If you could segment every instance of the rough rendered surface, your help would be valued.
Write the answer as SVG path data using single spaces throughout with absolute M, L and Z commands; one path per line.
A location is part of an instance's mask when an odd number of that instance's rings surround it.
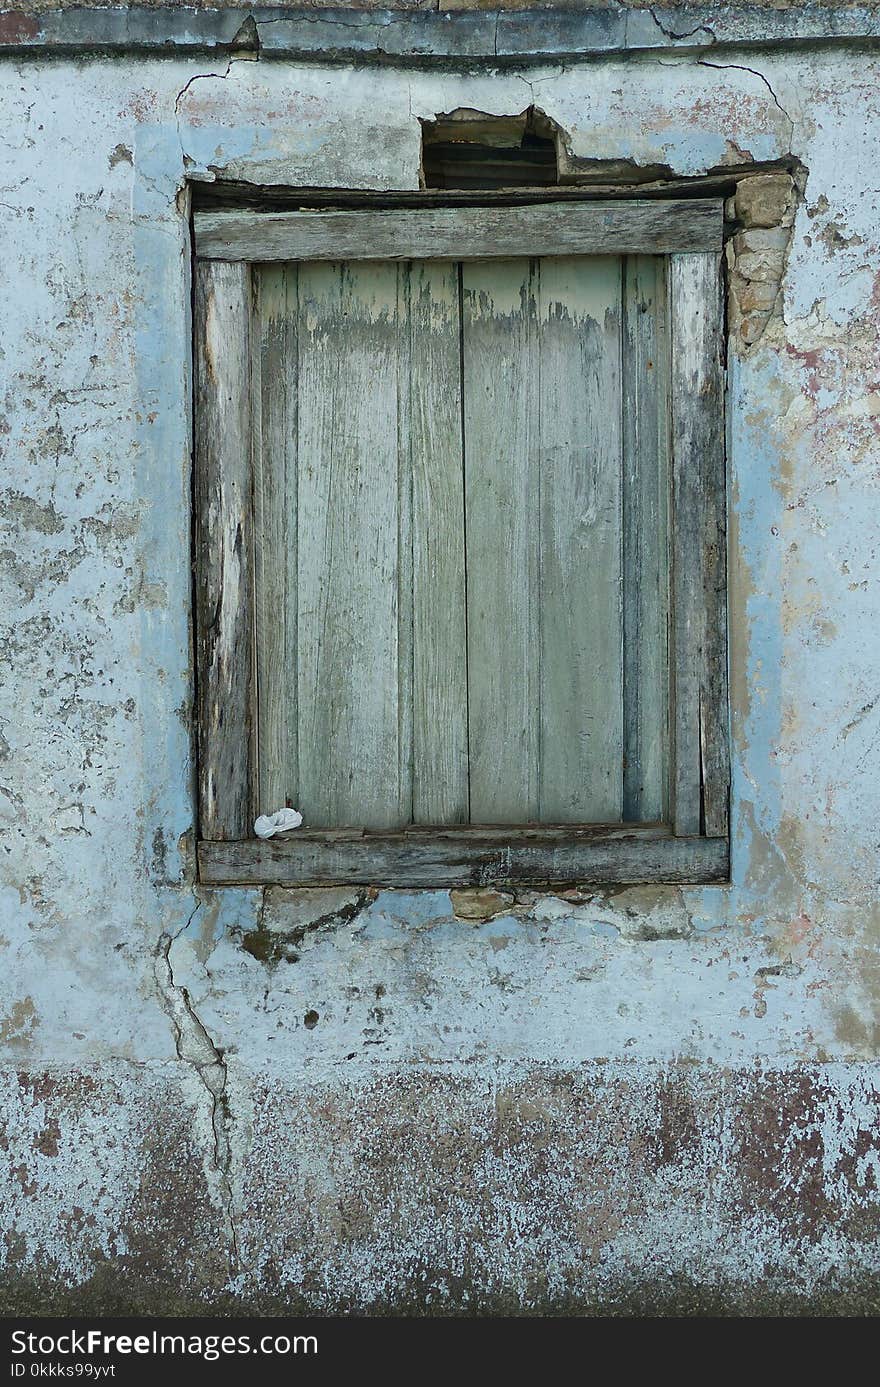
M 552 9 L 577 11 L 595 9 L 645 9 L 644 0 L 577 0 L 499 0 L 380 0 L 336 0 L 335 9 L 422 10 L 463 10 L 468 9 L 509 10 Z M 188 0 L 176 5 L 173 0 L 138 0 L 139 6 L 158 10 L 180 8 L 194 9 L 255 8 L 246 4 L 246 0 Z M 14 7 L 17 12 L 28 14 L 44 13 L 69 8 L 62 0 L 22 0 Z M 803 5 L 803 0 L 738 0 L 738 7 L 744 9 L 791 9 Z M 828 9 L 855 9 L 868 8 L 862 0 L 825 0 Z M 318 0 L 298 0 L 290 9 L 322 8 Z M 117 7 L 117 0 L 90 0 L 90 8 Z M 654 7 L 665 11 L 671 7 L 665 5 Z
M 0 1203 L 6 1308 L 231 1308 L 624 1313 L 630 1310 L 859 1312 L 877 1308 L 880 1161 L 877 825 L 880 808 L 880 584 L 877 557 L 880 55 L 819 45 L 777 53 L 676 55 L 465 72 L 196 58 L 3 59 L 2 258 L 11 288 L 0 326 L 3 658 L 0 795 L 3 828 Z M 446 892 L 217 890 L 194 887 L 190 610 L 189 247 L 186 177 L 381 189 L 418 187 L 419 120 L 462 107 L 510 115 L 534 102 L 566 132 L 572 160 L 631 160 L 686 176 L 794 157 L 801 181 L 789 246 L 753 197 L 736 292 L 760 326 L 734 335 L 728 358 L 733 884 L 455 901 Z

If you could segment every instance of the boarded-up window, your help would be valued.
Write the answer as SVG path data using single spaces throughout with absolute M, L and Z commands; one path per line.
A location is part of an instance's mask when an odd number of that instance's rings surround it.
M 284 253 L 284 241 L 207 258 L 199 269 L 197 434 L 202 611 L 202 836 L 216 841 L 248 837 L 250 816 L 294 803 L 312 834 L 401 832 L 486 826 L 564 834 L 564 826 L 655 825 L 658 836 L 716 839 L 727 823 L 705 805 L 707 753 L 723 760 L 722 708 L 705 657 L 723 660 L 723 631 L 711 634 L 703 596 L 718 574 L 704 550 L 708 538 L 720 553 L 717 476 L 678 476 L 702 448 L 718 453 L 717 254 L 637 254 L 629 242 L 591 253 L 505 254 L 504 224 L 487 256 L 450 255 L 454 237 L 421 256 L 389 239 L 386 222 L 371 254 L 332 257 L 332 243 L 317 256 Z M 709 321 L 691 364 L 675 330 L 675 293 Z M 686 395 L 695 384 L 717 417 L 708 436 Z M 328 874 L 305 864 L 283 879 L 322 879 Z M 368 879 L 401 879 L 399 872 L 362 867 Z M 251 213 L 252 238 L 268 230 L 270 219 Z M 685 442 L 676 469 L 676 408 Z M 695 668 L 676 675 L 676 655 Z M 238 705 L 238 742 L 228 734 Z M 205 217 L 200 254 L 211 241 Z
M 256 273 L 261 408 L 255 525 L 260 809 L 267 812 L 290 799 L 317 825 L 380 828 L 420 824 L 590 823 L 663 818 L 667 741 L 666 360 L 662 297 L 655 260 L 593 257 L 481 262 L 326 262 L 264 267 Z M 624 805 L 625 767 L 639 763 L 643 782 Z M 627 611 L 637 619 L 638 636 L 624 641 Z M 640 524 L 624 533 L 624 517 L 636 508 Z

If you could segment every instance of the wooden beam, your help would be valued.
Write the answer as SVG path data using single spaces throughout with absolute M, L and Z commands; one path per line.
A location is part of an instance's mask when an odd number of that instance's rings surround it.
M 217 839 L 238 838 L 250 831 L 253 809 L 254 736 L 251 723 L 254 676 L 253 604 L 253 531 L 251 485 L 250 268 L 242 264 L 205 263 L 197 266 L 195 312 L 195 541 L 199 815 L 202 834 Z
M 655 257 L 626 257 L 624 273 L 622 336 L 623 439 L 622 570 L 623 596 L 623 720 L 624 732 L 623 819 L 634 822 L 668 818 L 669 788 L 669 708 L 670 698 L 668 638 L 669 586 L 668 330 L 666 296 L 666 265 Z
M 569 204 L 376 210 L 263 212 L 250 209 L 196 212 L 194 217 L 196 252 L 201 259 L 263 262 L 275 261 L 365 259 L 475 259 L 593 254 L 660 254 L 721 251 L 722 203 L 720 199 L 636 200 L 626 201 L 597 201 Z
M 625 885 L 654 882 L 681 883 L 721 882 L 729 877 L 729 851 L 727 838 L 674 837 L 655 825 L 573 829 L 491 830 L 443 830 L 373 834 L 356 831 L 302 832 L 263 841 L 199 842 L 198 851 L 200 881 L 207 885 L 278 885 L 291 887 L 332 883 L 439 888 L 534 882 L 565 884 Z
M 718 256 L 677 255 L 670 260 L 669 287 L 672 346 L 671 395 L 672 487 L 673 771 L 672 778 L 675 833 L 687 836 L 701 831 L 704 771 L 708 769 L 712 783 L 712 811 L 702 826 L 726 831 L 726 755 L 726 698 L 724 564 L 719 517 L 723 515 L 723 387 L 721 367 L 720 274 Z

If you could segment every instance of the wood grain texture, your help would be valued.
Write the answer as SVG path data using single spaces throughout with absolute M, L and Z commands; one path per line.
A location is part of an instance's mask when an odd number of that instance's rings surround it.
M 202 842 L 198 850 L 200 880 L 206 884 L 305 886 L 330 883 L 442 888 L 523 883 L 623 885 L 660 881 L 670 883 L 726 881 L 729 871 L 728 839 L 666 836 L 654 826 L 642 830 L 629 828 L 496 833 L 437 829 L 430 833 L 305 835 L 300 832 L 281 838 L 233 843 Z
M 534 603 L 539 624 L 539 819 L 544 822 L 594 823 L 620 820 L 622 812 L 623 758 L 622 731 L 623 693 L 621 585 L 621 459 L 620 394 L 621 260 L 617 257 L 544 259 L 539 266 L 539 436 L 536 463 L 538 475 L 539 585 Z
M 730 743 L 728 681 L 727 580 L 727 522 L 724 406 L 725 400 L 724 377 L 719 355 L 723 328 L 722 284 L 720 274 L 716 272 L 713 298 L 707 301 L 707 317 L 714 322 L 715 350 L 708 369 L 712 406 L 707 405 L 706 431 L 703 457 L 705 479 L 703 545 L 703 573 L 706 617 L 700 703 L 703 830 L 710 837 L 729 833 Z
M 624 735 L 624 783 L 623 816 L 628 822 L 666 818 L 668 802 L 669 679 L 668 656 L 669 601 L 669 543 L 668 532 L 669 486 L 668 340 L 664 263 L 655 257 L 628 257 L 625 263 L 623 338 L 623 424 L 624 450 L 623 519 Z
M 296 666 L 297 634 L 297 421 L 298 399 L 297 362 L 297 267 L 270 266 L 255 270 L 255 330 L 253 334 L 255 560 L 258 763 L 258 812 L 267 814 L 295 801 L 298 784 L 298 726 Z
M 717 590 L 712 593 L 711 612 L 707 607 L 707 514 L 716 514 L 719 470 L 723 470 L 722 395 L 719 356 L 719 262 L 716 256 L 684 255 L 672 257 L 669 269 L 670 314 L 673 325 L 671 383 L 671 433 L 673 448 L 673 575 L 672 594 L 674 658 L 673 779 L 675 832 L 685 836 L 700 832 L 703 755 L 701 744 L 701 708 L 709 709 L 702 687 L 709 645 L 716 646 L 717 635 L 708 636 L 708 627 L 718 625 Z M 717 697 L 717 675 L 712 684 Z
M 253 580 L 253 536 L 251 488 L 250 271 L 246 265 L 216 262 L 197 265 L 195 294 L 195 538 L 199 814 L 201 835 L 214 839 L 239 838 L 250 832 L 253 815 L 254 749 L 252 718 L 254 681 Z
M 410 823 L 413 817 L 414 744 L 413 687 L 414 674 L 413 549 L 413 509 L 411 395 L 413 344 L 410 315 L 410 265 L 397 265 L 397 388 L 396 392 L 397 474 L 396 508 L 397 514 L 397 730 L 398 764 L 397 770 L 398 804 L 396 822 L 398 826 Z
M 254 379 L 260 391 L 257 476 L 261 787 L 261 803 L 267 811 L 290 800 L 305 807 L 312 822 L 395 822 L 465 822 L 468 813 L 464 537 L 458 274 L 454 265 L 416 263 L 411 266 L 263 266 L 258 270 L 260 333 Z M 379 752 L 351 740 L 356 703 L 361 717 L 371 717 L 383 697 L 385 752 L 391 754 L 391 706 L 395 706 L 397 770 L 378 769 Z M 348 640 L 368 641 L 384 601 L 387 664 L 371 673 Z M 382 531 L 387 539 L 396 525 L 396 544 L 382 546 L 381 561 L 391 594 L 375 592 L 377 547 L 364 549 L 377 506 L 383 507 Z M 356 803 L 329 788 L 349 776 L 358 767 L 361 786 Z M 333 738 L 314 721 L 322 694 L 337 723 Z M 350 560 L 355 575 L 321 569 L 322 560 L 335 553 L 341 566 Z M 382 321 L 375 336 L 379 373 L 373 374 L 371 326 L 378 310 Z M 303 551 L 322 525 L 330 527 L 311 558 Z M 363 706 L 361 675 L 372 680 L 372 706 Z M 336 654 L 320 651 L 326 639 L 343 642 Z M 299 543 L 296 530 L 312 516 L 312 527 Z M 397 812 L 391 817 L 391 784 L 397 785 Z M 339 352 L 332 350 L 333 332 L 340 332 Z M 364 409 L 370 420 L 356 439 Z M 297 748 L 303 739 L 301 774 Z
M 216 261 L 198 266 L 196 289 L 196 504 L 201 834 L 214 840 L 248 835 L 253 816 L 293 800 L 311 823 L 385 830 L 407 824 L 647 822 L 673 813 L 676 835 L 723 837 L 728 823 L 725 511 L 718 257 L 700 252 L 670 258 L 668 298 L 676 345 L 666 363 L 663 276 L 655 257 L 630 258 L 604 257 L 445 262 L 265 265 L 256 270 L 254 323 L 248 267 Z M 668 556 L 666 502 L 672 473 L 672 661 L 667 650 Z M 666 727 L 670 682 L 674 687 L 671 730 Z M 666 405 L 675 449 L 667 456 Z
M 399 701 L 400 658 L 398 620 L 399 538 L 398 491 L 398 395 L 399 377 L 398 270 L 395 264 L 323 263 L 299 267 L 298 590 L 297 651 L 299 776 L 298 799 L 312 824 L 358 824 L 378 828 L 398 824 L 401 810 Z
M 202 258 L 264 262 L 272 261 L 359 259 L 473 259 L 598 254 L 660 254 L 721 251 L 722 201 L 715 199 L 632 200 L 510 207 L 471 207 L 386 210 L 262 212 L 248 209 L 194 213 L 196 252 Z
M 462 266 L 462 329 L 467 573 L 470 813 L 475 822 L 526 823 L 539 818 L 539 540 L 538 409 L 539 356 L 535 261 L 517 260 Z
M 459 271 L 453 262 L 413 262 L 409 272 L 410 379 L 408 475 L 405 484 L 411 487 L 412 535 L 412 691 L 413 713 L 412 820 L 417 823 L 462 823 L 469 819 L 467 641 L 464 486 L 462 444 Z

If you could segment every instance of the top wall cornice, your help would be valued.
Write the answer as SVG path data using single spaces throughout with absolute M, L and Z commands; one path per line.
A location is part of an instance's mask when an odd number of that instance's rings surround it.
M 421 65 L 512 64 L 536 60 L 563 61 L 670 50 L 701 53 L 713 49 L 785 48 L 846 43 L 875 44 L 880 38 L 880 9 L 864 5 L 821 3 L 789 6 L 758 1 L 734 5 L 641 6 L 624 4 L 485 9 L 456 0 L 453 8 L 294 7 L 192 7 L 169 4 L 46 8 L 39 0 L 33 5 L 0 11 L 0 54 L 52 56 L 137 53 L 172 56 L 189 53 L 251 51 L 261 56 L 331 62 L 386 62 Z

